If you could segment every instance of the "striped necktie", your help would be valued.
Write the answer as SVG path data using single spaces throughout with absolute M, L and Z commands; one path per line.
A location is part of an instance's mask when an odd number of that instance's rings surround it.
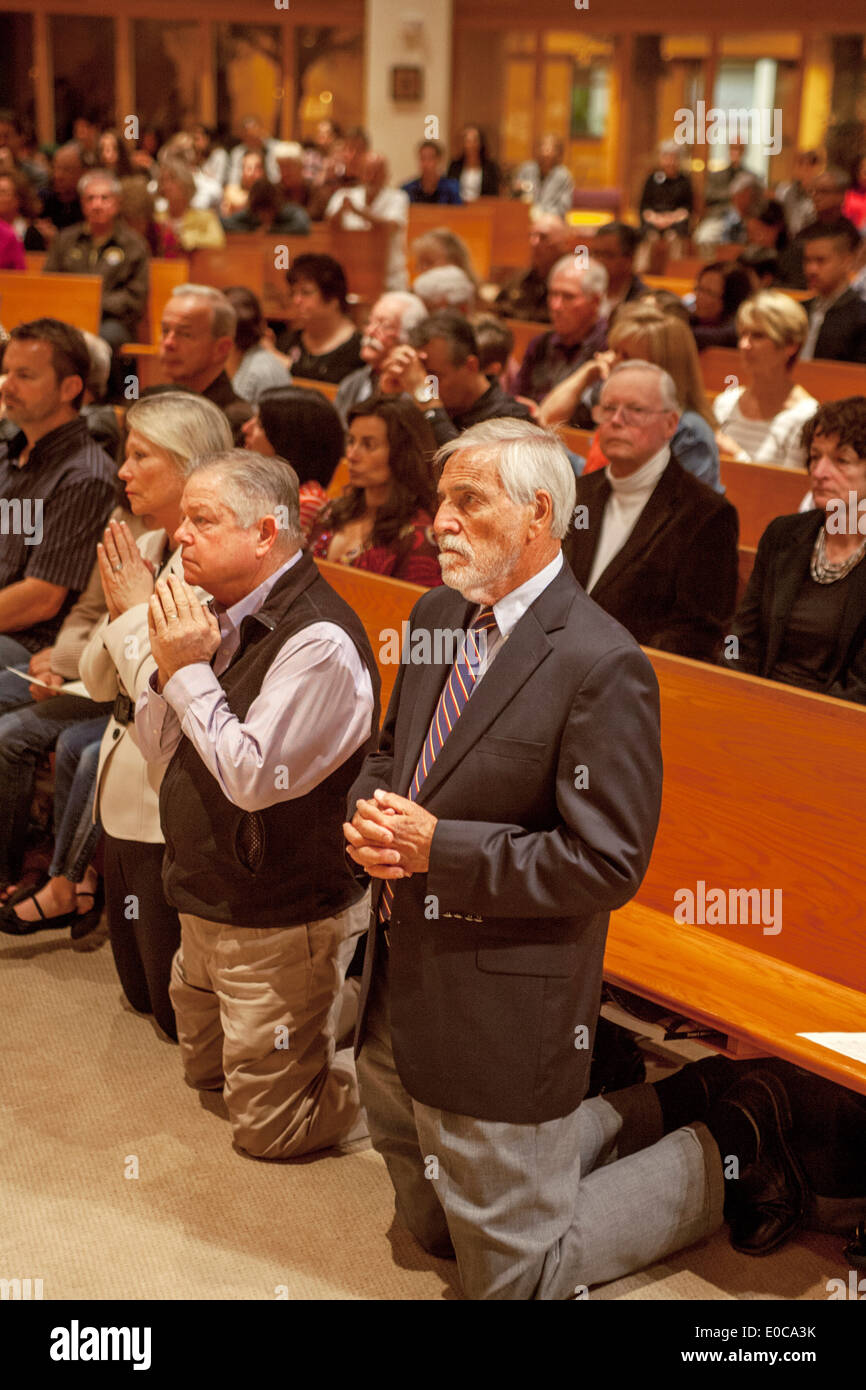
M 489 634 L 496 633 L 497 625 L 492 607 L 484 606 L 468 630 L 463 644 L 439 698 L 408 792 L 408 798 L 414 801 L 454 726 L 465 708 L 486 663 Z M 379 921 L 385 924 L 390 920 L 394 893 L 393 882 L 385 879 L 379 905 Z

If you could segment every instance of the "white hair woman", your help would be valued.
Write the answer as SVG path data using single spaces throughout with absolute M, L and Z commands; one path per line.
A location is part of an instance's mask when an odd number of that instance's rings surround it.
M 808 318 L 802 306 L 782 291 L 767 289 L 754 294 L 740 306 L 736 318 L 739 354 L 746 385 L 731 385 L 714 400 L 713 409 L 718 426 L 717 441 L 720 451 L 737 459 L 766 463 L 787 468 L 806 469 L 807 453 L 801 439 L 803 425 L 818 409 L 818 401 L 793 380 L 793 370 L 808 330 Z
M 231 448 L 231 430 L 222 411 L 203 398 L 180 392 L 165 392 L 137 401 L 127 412 L 126 458 L 119 472 L 133 514 L 146 517 L 150 528 L 135 542 L 126 526 L 111 523 L 97 549 L 108 614 L 93 634 L 80 660 L 80 674 L 92 698 L 102 702 L 114 700 L 114 710 L 101 744 L 95 806 L 105 833 L 105 879 L 110 939 L 119 977 L 129 1003 L 140 1012 L 152 1014 L 165 1033 L 176 1039 L 176 1027 L 168 993 L 170 962 L 181 937 L 177 915 L 164 901 L 161 885 L 163 847 L 158 808 L 158 792 L 162 769 L 145 763 L 131 734 L 136 700 L 155 670 L 149 644 L 147 610 L 157 574 L 182 574 L 181 549 L 172 539 L 182 520 L 181 499 L 187 475 L 198 456 Z

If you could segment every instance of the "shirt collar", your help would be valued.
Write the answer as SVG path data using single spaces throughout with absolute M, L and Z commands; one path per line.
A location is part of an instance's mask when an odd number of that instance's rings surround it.
M 248 594 L 227 609 L 216 601 L 212 601 L 212 607 L 219 624 L 221 635 L 224 641 L 233 632 L 239 629 L 244 618 L 258 611 L 279 579 L 301 560 L 304 552 L 300 549 L 289 560 Z
M 527 610 L 556 577 L 562 567 L 563 558 L 561 549 L 550 563 L 525 582 L 504 596 L 493 605 L 493 611 L 499 632 L 503 637 L 507 637 Z
M 86 425 L 79 415 L 50 431 L 41 437 L 32 448 L 26 465 L 20 464 L 19 459 L 27 444 L 26 435 L 22 429 L 7 442 L 7 461 L 16 468 L 29 467 L 41 460 L 43 456 L 63 448 L 66 444 L 78 438 L 82 432 L 87 433 Z
M 846 291 L 851 287 L 846 283 L 839 289 L 830 296 L 820 296 L 816 295 L 813 302 L 813 308 L 819 311 L 826 313 Z

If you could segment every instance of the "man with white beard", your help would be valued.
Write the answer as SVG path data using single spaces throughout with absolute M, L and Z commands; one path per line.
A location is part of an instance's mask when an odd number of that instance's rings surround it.
M 384 293 L 374 304 L 362 338 L 361 353 L 365 365 L 346 376 L 339 385 L 334 404 L 345 424 L 350 409 L 376 394 L 379 389 L 379 372 L 382 364 L 393 347 L 408 342 L 410 332 L 428 316 L 428 309 L 419 297 L 407 291 L 393 291 Z

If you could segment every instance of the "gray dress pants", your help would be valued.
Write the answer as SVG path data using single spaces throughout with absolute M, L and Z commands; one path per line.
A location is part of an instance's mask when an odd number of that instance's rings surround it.
M 724 1195 L 721 1155 L 707 1128 L 699 1123 L 662 1137 L 661 1111 L 653 1087 L 642 1085 L 586 1101 L 570 1114 L 535 1126 L 485 1121 L 424 1105 L 410 1098 L 398 1077 L 390 1042 L 386 948 L 379 952 L 358 1075 L 373 1144 L 384 1158 L 395 1189 L 397 1215 L 428 1251 L 439 1256 L 456 1255 L 464 1292 L 469 1299 L 560 1300 L 586 1297 L 590 1287 L 634 1272 L 712 1233 L 721 1225 Z

